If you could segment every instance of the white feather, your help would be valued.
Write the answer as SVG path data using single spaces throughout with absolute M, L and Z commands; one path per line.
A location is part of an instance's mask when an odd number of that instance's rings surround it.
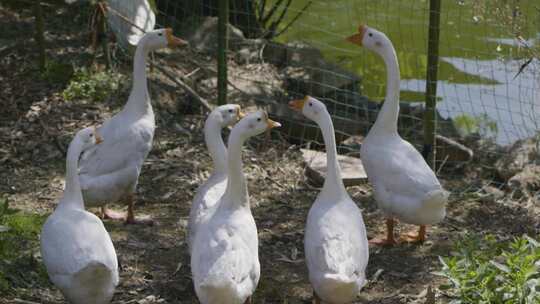
M 104 139 L 102 143 L 87 151 L 82 155 L 79 166 L 79 175 L 85 203 L 89 206 L 102 206 L 108 203 L 117 202 L 128 195 L 134 193 L 143 164 L 152 147 L 153 138 L 155 129 L 155 119 L 147 86 L 146 65 L 147 53 L 152 50 L 166 47 L 169 43 L 163 30 L 156 30 L 146 34 L 139 44 L 134 57 L 133 86 L 127 102 L 122 110 L 104 123 L 96 132 Z
M 41 253 L 49 278 L 60 290 L 69 302 L 76 304 L 91 303 L 100 304 L 109 303 L 113 296 L 115 288 L 119 281 L 117 259 L 116 253 L 110 237 L 102 223 L 95 215 L 84 210 L 84 204 L 77 172 L 78 162 L 81 153 L 96 143 L 93 129 L 87 128 L 78 132 L 68 148 L 67 158 L 66 183 L 64 194 L 53 214 L 45 221 L 40 238 Z
M 119 281 L 117 259 L 113 244 L 101 221 L 95 215 L 83 210 L 75 210 L 64 208 L 59 208 L 47 220 L 43 228 L 41 236 L 41 249 L 42 257 L 51 281 L 60 289 L 68 301 L 75 304 L 90 303 L 109 303 L 114 293 L 115 288 Z
M 364 35 L 363 42 L 364 47 L 372 50 L 380 55 L 386 64 L 388 76 L 387 93 L 385 101 L 375 123 L 362 143 L 361 152 L 362 161 L 370 182 L 373 186 L 374 196 L 380 208 L 390 217 L 395 217 L 407 223 L 419 225 L 425 225 L 439 223 L 445 216 L 445 206 L 448 194 L 441 186 L 435 174 L 427 164 L 422 156 L 411 144 L 400 137 L 397 131 L 397 121 L 399 113 L 399 86 L 400 80 L 398 59 L 391 41 L 382 33 L 373 29 L 366 27 L 364 33 L 369 31 L 370 35 Z
M 309 211 L 305 231 L 304 248 L 309 274 L 309 278 L 315 292 L 323 301 L 334 304 L 347 303 L 353 302 L 359 291 L 366 284 L 365 272 L 369 258 L 369 251 L 366 230 L 361 211 L 348 195 L 342 181 L 340 168 L 337 158 L 334 130 L 331 118 L 325 105 L 314 98 L 308 97 L 304 100 L 302 112 L 306 116 L 316 122 L 321 129 L 327 152 L 327 165 L 325 182 L 323 187 Z
M 132 48 L 136 46 L 145 32 L 149 32 L 154 29 L 156 21 L 156 17 L 148 0 L 108 0 L 108 6 L 114 10 L 107 13 L 108 22 L 118 41 L 123 48 Z M 129 23 L 117 14 L 118 13 L 127 19 L 132 23 Z

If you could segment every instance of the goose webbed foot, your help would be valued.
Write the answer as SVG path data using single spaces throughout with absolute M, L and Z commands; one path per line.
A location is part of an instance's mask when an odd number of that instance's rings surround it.
M 402 238 L 405 242 L 412 243 L 421 243 L 425 242 L 426 238 L 426 227 L 425 225 L 421 225 L 420 224 L 418 233 L 412 232 L 405 234 Z
M 389 238 L 391 239 L 385 238 L 374 238 L 370 240 L 369 239 L 369 244 L 375 245 L 378 246 L 393 246 L 398 244 L 398 241 L 394 238 Z
M 394 227 L 394 221 L 391 217 L 386 220 L 387 232 L 386 238 L 374 238 L 368 241 L 370 242 L 368 243 L 378 246 L 393 246 L 399 243 L 395 240 L 393 231 Z
M 131 195 L 127 198 L 128 208 L 127 216 L 125 219 L 125 224 L 139 224 L 151 226 L 155 223 L 154 222 L 150 217 L 139 218 L 135 218 L 134 213 L 133 207 L 134 205 L 134 199 L 133 195 Z
M 116 220 L 125 220 L 126 218 L 126 213 L 122 212 L 115 211 L 107 208 L 104 205 L 102 208 L 101 206 L 101 211 L 99 217 L 103 220 L 107 219 Z
M 322 301 L 319 296 L 318 296 L 316 292 L 313 292 L 313 303 L 316 304 L 321 304 L 322 302 Z

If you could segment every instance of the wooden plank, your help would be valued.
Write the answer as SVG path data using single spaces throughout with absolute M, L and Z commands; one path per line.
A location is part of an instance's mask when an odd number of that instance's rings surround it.
M 338 155 L 338 161 L 341 168 L 342 179 L 345 186 L 351 186 L 363 184 L 367 182 L 367 175 L 364 169 L 361 159 L 343 155 Z M 304 160 L 307 166 L 306 169 L 306 175 L 315 185 L 322 185 L 324 182 L 326 174 L 326 153 L 318 151 L 306 149 L 301 149 Z

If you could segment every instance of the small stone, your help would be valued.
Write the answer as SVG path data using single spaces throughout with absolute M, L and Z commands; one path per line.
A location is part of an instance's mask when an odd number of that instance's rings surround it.
M 512 145 L 504 156 L 496 162 L 495 166 L 500 177 L 504 180 L 508 180 L 520 172 L 529 164 L 535 164 L 540 165 L 540 139 L 535 137 L 517 141 Z
M 531 197 L 540 190 L 540 166 L 531 164 L 532 165 L 526 165 L 524 169 L 520 172 L 515 175 L 508 180 L 508 186 L 513 193 L 514 194 L 514 198 L 518 199 L 524 197 Z
M 504 197 L 504 193 L 501 189 L 488 185 L 487 185 L 482 188 L 486 194 L 487 194 L 485 198 L 482 199 L 482 201 L 488 201 L 500 199 Z
M 211 54 L 215 53 L 217 49 L 218 25 L 218 17 L 207 17 L 199 24 L 188 27 L 184 30 L 187 35 L 187 39 L 190 43 L 191 47 L 200 52 Z M 229 46 L 230 50 L 236 50 L 243 45 L 246 39 L 242 31 L 230 24 L 227 24 L 229 36 Z
M 180 219 L 178 222 L 178 226 L 182 228 L 186 229 L 188 225 L 188 220 L 186 219 Z

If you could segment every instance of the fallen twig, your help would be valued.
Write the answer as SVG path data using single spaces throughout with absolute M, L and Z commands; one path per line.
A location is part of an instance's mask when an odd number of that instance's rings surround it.
M 16 298 L 14 300 L 13 298 L 13 303 L 28 304 L 40 304 L 37 302 L 29 301 Z
M 202 68 L 198 67 L 196 69 L 189 73 L 184 76 L 184 78 L 189 78 L 196 73 Z
M 156 65 L 155 69 L 157 69 L 170 79 L 187 92 L 207 109 L 212 112 L 213 108 L 210 104 L 209 104 L 207 100 L 200 96 L 195 90 L 185 83 L 176 77 L 171 73 L 162 67 L 158 65 Z
M 239 88 L 233 83 L 228 79 L 227 78 L 227 83 L 234 89 L 247 96 L 251 96 L 252 95 Z M 217 70 L 213 68 L 209 67 L 204 67 L 197 64 L 194 60 L 192 63 L 196 64 L 202 69 L 206 72 L 211 72 L 215 74 L 217 74 Z

